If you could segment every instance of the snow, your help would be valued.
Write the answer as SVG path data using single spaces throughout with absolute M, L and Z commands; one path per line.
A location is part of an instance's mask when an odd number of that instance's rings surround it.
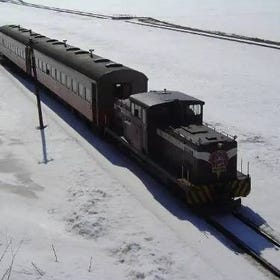
M 252 229 L 246 225 L 236 218 L 229 216 L 221 216 L 221 215 L 214 218 L 218 223 L 223 225 L 227 230 L 237 236 L 239 240 L 245 244 L 250 248 L 254 250 L 254 252 L 258 254 L 271 264 L 276 267 L 280 267 L 279 249 L 278 247 L 270 243 L 267 239 L 262 236 L 258 234 Z
M 139 16 L 148 16 L 188 26 L 210 30 L 215 30 L 263 38 L 268 39 L 279 40 L 280 10 L 280 4 L 278 0 L 238 0 L 232 1 L 226 0 L 213 0 L 209 1 L 205 0 L 164 0 L 166 1 L 156 0 L 151 1 L 147 0 L 138 1 L 136 0 L 116 0 L 96 1 L 84 0 L 79 2 L 72 0 L 63 0 L 59 1 L 51 0 L 31 0 L 26 2 L 57 7 L 89 11 L 108 15 L 121 14 L 129 14 Z
M 89 133 L 85 126 L 55 101 L 45 96 L 43 101 L 55 111 L 50 110 L 47 106 L 43 106 L 45 121 L 49 127 L 45 130 L 48 164 L 42 163 L 43 157 L 41 135 L 35 128 L 37 124 L 35 99 L 34 94 L 27 89 L 1 66 L 1 84 L 4 90 L 1 96 L 1 179 L 1 251 L 12 240 L 13 253 L 20 245 L 12 274 L 15 279 L 37 279 L 38 273 L 31 263 L 44 273 L 43 279 L 90 279 L 94 277 L 100 279 L 185 279 L 185 277 L 201 279 L 207 277 L 218 279 L 231 279 L 232 274 L 240 278 L 242 271 L 234 272 L 233 263 L 240 263 L 247 273 L 257 279 L 264 279 L 264 276 L 248 264 L 243 264 L 241 259 L 209 233 L 210 229 L 201 221 L 188 213 L 182 205 L 176 206 L 176 199 L 168 197 L 166 192 L 161 190 L 159 185 L 145 175 L 137 177 L 128 170 L 128 165 L 141 175 L 141 170 L 107 144 Z M 58 113 L 74 125 L 75 121 L 85 133 L 84 139 L 55 114 Z M 2 263 L 1 276 L 12 260 L 9 250 Z M 221 269 L 218 255 L 222 254 L 233 260 Z M 90 258 L 93 257 L 94 266 L 91 273 L 87 272 Z M 96 149 L 96 145 L 109 154 L 107 159 Z M 55 247 L 59 259 L 56 263 L 51 245 Z M 199 253 L 202 249 L 206 250 L 204 255 Z M 117 178 L 115 171 L 124 179 Z M 11 104 L 20 104 L 12 108 Z M 154 188 L 151 192 L 145 188 Z M 168 213 L 172 209 L 174 214 Z
M 44 164 L 42 136 L 35 128 L 38 124 L 35 99 L 30 82 L 0 65 L 0 195 L 1 222 L 0 241 L 0 256 L 11 239 L 12 243 L 0 264 L 0 277 L 11 262 L 11 253 L 21 244 L 13 265 L 12 279 L 37 279 L 41 276 L 32 263 L 45 273 L 41 279 L 246 279 L 265 279 L 269 278 L 256 265 L 239 254 L 221 236 L 192 214 L 174 197 L 135 164 L 110 145 L 91 133 L 83 123 L 46 94 L 42 94 L 44 118 L 48 126 L 45 132 L 46 148 L 48 163 Z M 144 72 L 149 78 L 149 88 L 154 89 L 176 89 L 193 95 L 206 101 L 205 120 L 228 132 L 239 136 L 240 154 L 251 162 L 252 194 L 242 201 L 251 217 L 279 231 L 280 227 L 278 202 L 280 198 L 280 192 L 277 187 L 279 182 L 280 126 L 278 115 L 280 104 L 279 91 L 280 81 L 279 51 L 274 50 L 128 24 L 128 23 L 82 17 L 0 3 L 0 25 L 16 23 L 56 39 L 68 39 L 69 43 L 87 49 L 94 48 L 96 53 Z M 58 259 L 56 263 L 51 244 L 56 248 Z M 91 256 L 93 260 L 92 272 L 88 271 Z M 63 5 L 62 0 L 55 5 Z M 69 1 L 69 9 L 74 2 Z M 273 18 L 267 24 L 272 24 Z

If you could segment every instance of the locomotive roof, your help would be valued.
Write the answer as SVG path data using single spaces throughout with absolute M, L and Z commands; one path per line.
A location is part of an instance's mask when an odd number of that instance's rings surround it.
M 147 77 L 142 73 L 117 63 L 94 54 L 91 55 L 90 52 L 72 46 L 54 39 L 51 39 L 47 37 L 16 25 L 8 25 L 0 27 L 0 32 L 1 32 L 26 45 L 28 45 L 31 38 L 32 40 L 34 49 L 37 50 L 45 55 L 54 59 L 97 81 L 105 76 L 107 77 L 114 74 L 125 75 L 129 72 L 132 74 L 140 76 L 147 80 Z
M 172 136 L 178 139 L 186 139 L 191 141 L 194 143 L 206 144 L 213 143 L 221 142 L 225 141 L 230 142 L 235 141 L 233 137 L 229 135 L 224 134 L 215 130 L 212 128 L 205 125 L 198 125 L 192 124 L 188 126 L 182 126 L 175 128 L 171 129 L 169 128 L 165 130 L 167 133 L 172 134 Z
M 191 96 L 178 91 L 174 91 L 165 90 L 161 91 L 153 91 L 137 94 L 132 95 L 130 96 L 130 100 L 137 103 L 146 108 L 155 106 L 161 104 L 168 103 L 172 102 L 176 100 L 188 102 L 191 104 L 199 104 L 203 105 L 205 101 L 203 101 Z

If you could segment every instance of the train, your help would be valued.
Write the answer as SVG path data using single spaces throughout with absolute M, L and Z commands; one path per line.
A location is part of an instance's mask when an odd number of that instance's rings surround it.
M 148 77 L 143 73 L 95 54 L 93 50 L 86 51 L 68 44 L 66 40 L 61 41 L 50 38 L 17 25 L 5 25 L 0 28 L 0 51 L 1 55 L 16 65 L 29 75 L 34 77 L 36 71 L 36 79 L 57 97 L 85 118 L 95 130 L 101 131 L 123 147 L 155 176 L 165 184 L 178 191 L 188 206 L 196 208 L 220 205 L 240 205 L 241 197 L 245 197 L 251 192 L 251 179 L 249 174 L 245 174 L 237 169 L 237 144 L 236 137 L 220 132 L 203 122 L 203 113 L 204 101 L 178 91 L 164 89 L 155 91 L 148 89 Z

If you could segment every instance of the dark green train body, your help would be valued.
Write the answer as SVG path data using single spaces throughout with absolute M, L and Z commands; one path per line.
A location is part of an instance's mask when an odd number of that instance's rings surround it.
M 71 107 L 90 122 L 92 126 L 103 132 L 107 132 L 123 145 L 152 173 L 167 184 L 171 185 L 181 191 L 185 200 L 189 205 L 196 206 L 214 204 L 232 201 L 237 198 L 248 196 L 250 189 L 250 177 L 237 171 L 237 145 L 236 138 L 218 132 L 203 123 L 203 108 L 204 102 L 181 92 L 165 90 L 161 91 L 147 91 L 147 77 L 142 73 L 94 54 L 59 41 L 34 32 L 16 25 L 0 26 L 0 53 L 19 67 L 29 75 L 33 76 L 35 67 L 38 81 L 52 91 L 58 98 Z

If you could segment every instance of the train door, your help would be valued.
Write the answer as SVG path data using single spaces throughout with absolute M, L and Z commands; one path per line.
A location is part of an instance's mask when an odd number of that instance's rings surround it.
M 116 83 L 114 89 L 114 97 L 118 98 L 119 99 L 124 99 L 128 98 L 131 94 L 132 92 L 132 88 L 130 83 Z
M 30 46 L 26 46 L 25 49 L 25 55 L 26 71 L 29 76 L 30 75 L 32 74 L 32 48 Z

